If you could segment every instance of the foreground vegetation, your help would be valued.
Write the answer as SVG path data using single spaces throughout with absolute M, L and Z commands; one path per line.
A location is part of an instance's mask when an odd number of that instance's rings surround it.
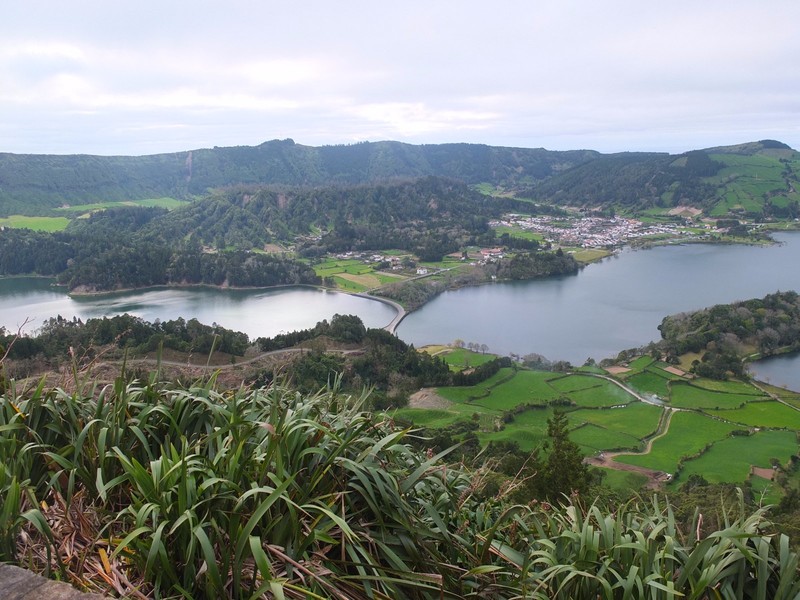
M 558 507 L 530 497 L 528 504 L 506 504 L 506 487 L 493 494 L 483 485 L 487 472 L 447 463 L 448 452 L 425 451 L 426 441 L 386 419 L 363 411 L 364 401 L 331 389 L 307 396 L 281 385 L 253 389 L 219 390 L 213 378 L 186 386 L 162 383 L 156 371 L 147 380 L 130 380 L 122 373 L 114 383 L 99 387 L 76 372 L 70 390 L 40 386 L 24 389 L 7 380 L 0 402 L 0 560 L 15 562 L 90 589 L 132 597 L 297 598 L 675 598 L 682 597 L 795 598 L 800 592 L 798 558 L 783 535 L 768 535 L 763 511 L 749 512 L 740 498 L 726 508 L 724 524 L 716 531 L 699 515 L 681 523 L 663 499 L 629 501 L 613 508 L 574 495 Z

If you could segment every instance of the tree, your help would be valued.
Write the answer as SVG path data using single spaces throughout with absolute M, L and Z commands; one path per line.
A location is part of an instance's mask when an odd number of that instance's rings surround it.
M 563 495 L 569 495 L 573 492 L 583 493 L 588 489 L 589 481 L 589 474 L 587 466 L 583 462 L 583 457 L 578 445 L 569 439 L 568 422 L 566 413 L 556 410 L 552 418 L 548 419 L 548 431 L 547 429 L 549 452 L 543 469 L 541 487 L 544 496 L 551 500 L 558 500 Z

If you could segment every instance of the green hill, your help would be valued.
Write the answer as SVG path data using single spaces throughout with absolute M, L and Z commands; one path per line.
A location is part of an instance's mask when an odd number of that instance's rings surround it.
M 733 146 L 710 148 L 677 155 L 654 153 L 624 153 L 601 156 L 576 166 L 528 188 L 524 193 L 538 200 L 564 205 L 587 206 L 613 206 L 631 210 L 664 209 L 685 205 L 701 208 L 709 216 L 739 215 L 751 217 L 794 218 L 799 217 L 798 202 L 800 198 L 800 154 L 783 143 L 771 139 Z
M 686 205 L 700 208 L 709 216 L 739 215 L 752 217 L 793 218 L 798 217 L 800 154 L 781 142 L 770 140 L 692 151 L 677 155 L 662 153 L 622 153 L 605 155 L 588 150 L 558 152 L 541 149 L 498 147 L 474 144 L 413 145 L 388 141 L 317 147 L 301 145 L 289 139 L 268 141 L 258 146 L 220 147 L 138 157 L 73 155 L 20 155 L 0 153 L 0 215 L 53 215 L 59 206 L 163 198 L 191 199 L 207 195 L 209 190 L 239 186 L 270 185 L 313 187 L 334 185 L 345 186 L 408 180 L 431 176 L 453 179 L 471 185 L 483 183 L 541 201 L 562 205 L 620 208 L 630 210 L 666 209 Z
M 189 198 L 206 194 L 209 189 L 245 184 L 270 184 L 313 186 L 335 184 L 355 184 L 438 175 L 472 184 L 484 182 L 507 187 L 542 180 L 562 170 L 597 157 L 598 153 L 586 150 L 555 152 L 542 149 L 508 148 L 471 144 L 413 145 L 388 141 L 350 145 L 315 147 L 300 145 L 288 139 L 270 141 L 254 147 L 247 146 L 193 150 L 177 153 L 135 157 L 74 155 L 69 156 L 0 154 L 0 217 L 12 214 L 40 215 L 63 205 L 166 197 Z

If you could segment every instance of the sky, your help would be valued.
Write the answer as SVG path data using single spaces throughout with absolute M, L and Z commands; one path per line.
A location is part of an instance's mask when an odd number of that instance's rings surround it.
M 268 140 L 289 138 L 310 146 L 389 140 L 418 144 L 460 142 L 567 150 L 678 152 L 763 139 L 778 139 L 800 150 L 800 3 L 796 0 L 672 0 L 665 2 L 634 0 L 404 0 L 400 2 L 333 0 L 283 1 L 185 0 L 3 0 L 0 10 L 0 153 L 139 155 L 221 146 L 256 145 Z

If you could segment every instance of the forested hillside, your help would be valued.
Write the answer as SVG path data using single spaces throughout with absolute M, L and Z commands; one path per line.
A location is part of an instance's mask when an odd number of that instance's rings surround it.
M 689 205 L 702 209 L 706 214 L 720 216 L 732 213 L 755 218 L 797 218 L 800 214 L 800 183 L 800 154 L 780 142 L 764 140 L 759 142 L 693 151 L 678 155 L 654 153 L 624 153 L 600 156 L 531 186 L 520 193 L 538 200 L 563 205 L 590 206 L 613 206 L 635 210 L 641 210 Z
M 321 254 L 328 251 L 367 250 L 398 248 L 433 255 L 454 251 L 467 240 L 488 232 L 487 219 L 520 204 L 508 199 L 491 199 L 471 190 L 461 182 L 432 177 L 411 181 L 353 186 L 332 186 L 313 188 L 289 188 L 242 186 L 212 194 L 207 198 L 172 212 L 150 223 L 142 235 L 150 239 L 186 239 L 218 247 L 258 247 L 270 242 L 292 242 L 300 235 L 300 251 L 306 255 Z
M 738 376 L 743 375 L 743 358 L 749 355 L 768 356 L 780 351 L 797 350 L 800 346 L 800 296 L 794 291 L 772 293 L 761 299 L 754 299 L 723 305 L 716 305 L 702 310 L 665 317 L 659 327 L 662 337 L 659 347 L 668 355 L 677 356 L 690 352 L 702 354 L 701 359 L 697 360 L 693 369 L 699 375 L 723 380 L 729 373 Z
M 206 194 L 209 189 L 245 184 L 321 185 L 334 183 L 353 184 L 436 175 L 474 183 L 485 182 L 506 187 L 545 179 L 555 173 L 599 156 L 596 152 L 583 150 L 556 152 L 540 149 L 496 147 L 472 144 L 412 145 L 396 142 L 366 142 L 353 145 L 314 147 L 297 144 L 290 140 L 273 140 L 254 147 L 247 146 L 193 150 L 177 153 L 135 157 L 74 155 L 69 156 L 0 154 L 0 217 L 12 214 L 37 214 L 67 204 L 165 197 L 188 198 Z

